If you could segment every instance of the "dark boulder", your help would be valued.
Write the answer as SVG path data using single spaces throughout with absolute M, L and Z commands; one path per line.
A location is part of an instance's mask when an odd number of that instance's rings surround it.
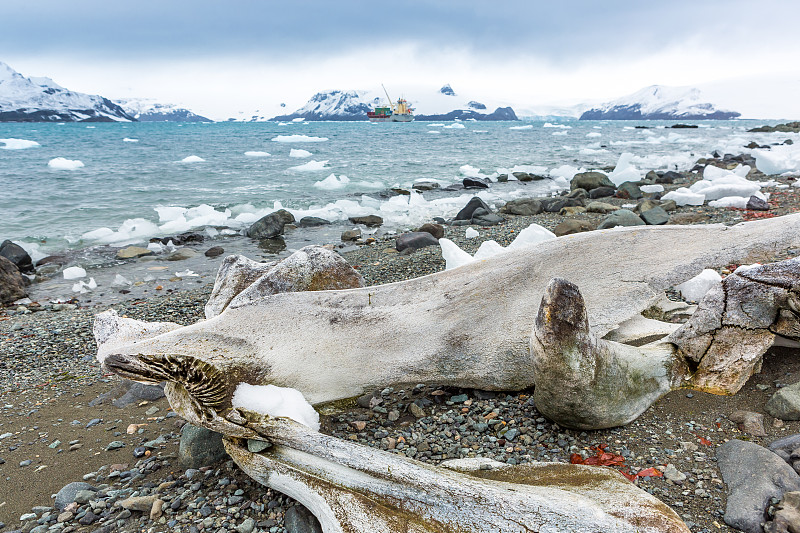
M 491 212 L 491 208 L 480 198 L 476 196 L 470 199 L 466 206 L 456 215 L 455 220 L 471 220 L 473 216 L 474 211 L 479 208 L 484 208 L 487 212 Z
M 488 189 L 489 185 L 481 180 L 467 177 L 468 178 L 464 178 L 462 182 L 465 189 L 477 188 L 482 189 Z
M 204 254 L 206 257 L 213 258 L 217 257 L 223 254 L 224 252 L 224 248 L 220 246 L 214 246 L 205 251 Z
M 575 174 L 571 181 L 570 188 L 573 189 L 581 188 L 590 191 L 593 189 L 600 187 L 608 187 L 615 188 L 615 186 L 605 174 L 598 172 L 591 171 Z
M 544 211 L 557 213 L 566 207 L 583 207 L 584 203 L 582 199 L 576 198 L 549 198 L 542 200 L 542 206 Z
M 202 234 L 194 232 L 186 232 L 173 236 L 158 238 L 154 238 L 150 239 L 150 242 L 159 242 L 164 245 L 167 245 L 170 241 L 177 246 L 182 246 L 191 243 L 199 243 L 203 242 L 205 238 Z
M 332 224 L 328 220 L 317 217 L 306 216 L 306 217 L 301 218 L 298 224 L 299 227 L 315 227 Z
M 396 248 L 399 252 L 403 252 L 405 250 L 413 251 L 424 247 L 439 244 L 438 239 L 428 232 L 423 231 L 421 232 L 413 232 L 400 235 L 396 238 Z
M 756 196 L 751 196 L 748 201 L 746 205 L 746 209 L 751 210 L 762 211 L 766 211 L 770 210 L 769 204 L 764 200 Z
M 22 298 L 26 297 L 25 284 L 23 276 L 17 267 L 11 261 L 4 257 L 0 256 L 0 304 L 5 304 L 10 303 Z
M 562 222 L 555 227 L 553 231 L 556 236 L 559 237 L 587 231 L 593 231 L 595 228 L 592 222 L 585 220 L 570 219 Z
M 268 253 L 276 254 L 286 249 L 286 243 L 282 236 L 276 236 L 276 237 L 260 239 L 258 242 L 258 247 Z
M 648 225 L 665 225 L 669 220 L 669 215 L 661 206 L 656 206 L 640 213 L 640 218 Z
M 589 193 L 589 199 L 595 199 L 613 196 L 617 190 L 612 187 L 603 186 L 592 189 Z
M 0 256 L 4 257 L 10 261 L 23 273 L 34 273 L 35 271 L 31 258 L 23 248 L 9 240 L 5 240 L 0 246 Z
M 520 198 L 522 199 L 511 200 L 499 209 L 500 213 L 524 216 L 531 216 L 536 215 L 542 212 L 542 204 L 540 199 L 532 198 Z
M 637 184 L 633 182 L 628 181 L 621 184 L 618 188 L 615 196 L 619 198 L 626 199 L 638 200 L 644 196 L 641 190 Z
M 294 216 L 288 211 L 281 209 L 263 217 L 251 225 L 247 232 L 247 236 L 254 239 L 269 239 L 283 234 L 285 225 L 295 221 Z
M 382 217 L 375 215 L 368 215 L 366 216 L 362 216 L 350 217 L 349 220 L 352 224 L 360 224 L 364 225 L 368 227 L 377 227 L 382 225 L 383 221 Z
M 672 171 L 668 171 L 658 177 L 655 181 L 655 183 L 662 184 L 671 184 L 675 182 L 683 179 L 683 175 L 677 172 Z
M 476 212 L 471 220 L 473 225 L 488 226 L 502 224 L 505 220 L 504 218 L 496 214 L 492 213 Z
M 414 231 L 417 232 L 426 232 L 430 234 L 437 239 L 444 237 L 444 227 L 440 224 L 430 223 L 426 223 L 421 226 Z
M 178 461 L 182 468 L 187 469 L 191 468 L 196 469 L 214 464 L 228 456 L 224 448 L 222 441 L 222 435 L 207 429 L 194 426 L 188 423 L 183 426 L 179 447 L 178 456 Z

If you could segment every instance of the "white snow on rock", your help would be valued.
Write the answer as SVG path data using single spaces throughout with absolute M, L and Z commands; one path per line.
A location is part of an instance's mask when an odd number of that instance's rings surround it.
M 248 157 L 267 157 L 271 155 L 270 153 L 262 151 L 247 151 L 243 154 Z
M 708 291 L 722 281 L 721 275 L 715 271 L 710 269 L 704 269 L 701 273 L 687 281 L 675 287 L 681 294 L 683 298 L 690 301 L 699 302 Z
M 305 425 L 317 432 L 320 428 L 319 415 L 298 390 L 291 388 L 278 387 L 274 385 L 263 386 L 240 383 L 235 390 L 232 399 L 232 405 L 274 417 L 286 417 Z
M 183 163 L 188 163 L 205 162 L 205 159 L 195 155 L 190 155 L 180 161 Z
M 72 266 L 74 267 L 69 267 L 63 270 L 62 274 L 63 274 L 64 279 L 68 280 L 77 279 L 87 276 L 86 270 L 82 268 L 77 266 Z
M 61 157 L 56 158 L 52 159 L 48 162 L 48 167 L 53 169 L 62 170 L 74 170 L 85 166 L 83 162 L 79 160 L 72 160 Z
M 753 154 L 756 160 L 756 167 L 762 172 L 769 175 L 780 174 L 800 171 L 800 142 L 793 145 L 772 146 L 770 150 L 754 150 Z
M 0 143 L 5 144 L 0 148 L 10 150 L 18 150 L 41 146 L 38 142 L 29 140 L 12 138 L 5 139 L 0 139 Z
M 311 160 L 306 163 L 301 165 L 291 167 L 287 170 L 299 172 L 311 172 L 324 170 L 330 167 L 326 167 L 328 160 L 319 161 Z
M 332 173 L 323 180 L 314 183 L 314 187 L 321 189 L 328 190 L 332 190 L 345 188 L 350 181 L 349 177 L 342 175 L 338 178 Z
M 328 141 L 328 137 L 321 137 L 302 135 L 295 134 L 293 135 L 279 135 L 271 139 L 272 141 L 277 142 L 291 143 L 298 142 L 321 142 Z
M 722 110 L 709 103 L 699 89 L 691 87 L 676 87 L 653 85 L 644 88 L 634 93 L 600 105 L 586 111 L 581 117 L 589 119 L 625 118 L 679 119 L 684 118 L 690 119 L 713 118 L 732 118 L 740 115 L 737 112 Z
M 292 148 L 289 153 L 289 157 L 296 158 L 306 158 L 312 156 L 312 153 L 309 151 L 301 149 L 296 149 Z

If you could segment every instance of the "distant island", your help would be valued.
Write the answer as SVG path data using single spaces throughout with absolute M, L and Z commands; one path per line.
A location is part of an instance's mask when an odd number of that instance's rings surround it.
M 700 90 L 695 88 L 677 88 L 654 85 L 645 88 L 635 93 L 590 109 L 580 115 L 579 120 L 677 120 L 727 120 L 739 117 L 740 112 L 718 109 L 714 104 L 702 101 L 702 95 Z

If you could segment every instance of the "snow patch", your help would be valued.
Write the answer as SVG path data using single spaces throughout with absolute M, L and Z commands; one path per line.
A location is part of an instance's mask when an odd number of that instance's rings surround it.
M 701 273 L 687 281 L 675 287 L 681 294 L 683 298 L 690 301 L 699 302 L 708 291 L 722 281 L 721 275 L 715 271 L 710 269 L 704 269 Z
M 298 390 L 291 388 L 278 387 L 274 385 L 263 386 L 240 383 L 235 390 L 232 399 L 232 405 L 274 417 L 286 417 L 305 425 L 316 431 L 320 429 L 319 415 Z

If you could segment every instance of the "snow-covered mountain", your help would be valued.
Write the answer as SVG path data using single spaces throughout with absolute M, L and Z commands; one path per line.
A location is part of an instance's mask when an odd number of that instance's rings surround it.
M 135 120 L 118 105 L 104 97 L 69 91 L 49 78 L 37 77 L 25 77 L 4 63 L 0 62 L 0 122 L 73 122 L 77 121 L 94 122 L 128 121 Z
M 632 94 L 587 110 L 581 114 L 580 120 L 667 120 L 678 119 L 689 120 L 720 119 L 724 120 L 739 117 L 740 113 L 734 111 L 718 109 L 715 105 L 704 100 L 703 94 L 700 89 L 689 87 L 671 87 L 652 85 Z
M 132 98 L 130 99 L 117 99 L 116 101 L 124 110 L 138 121 L 147 122 L 213 122 L 212 120 L 196 114 L 190 110 L 174 104 L 170 104 L 160 103 L 153 99 L 145 98 Z
M 518 120 L 512 107 L 493 106 L 472 99 L 460 97 L 448 84 L 436 90 L 424 89 L 415 89 L 412 95 L 405 96 L 413 109 L 417 120 L 452 120 L 456 119 L 495 120 Z M 275 116 L 273 120 L 286 121 L 298 118 L 315 121 L 324 120 L 366 120 L 366 115 L 375 105 L 387 105 L 387 98 L 381 89 L 369 91 L 350 91 L 332 90 L 317 93 L 302 107 L 290 114 Z

